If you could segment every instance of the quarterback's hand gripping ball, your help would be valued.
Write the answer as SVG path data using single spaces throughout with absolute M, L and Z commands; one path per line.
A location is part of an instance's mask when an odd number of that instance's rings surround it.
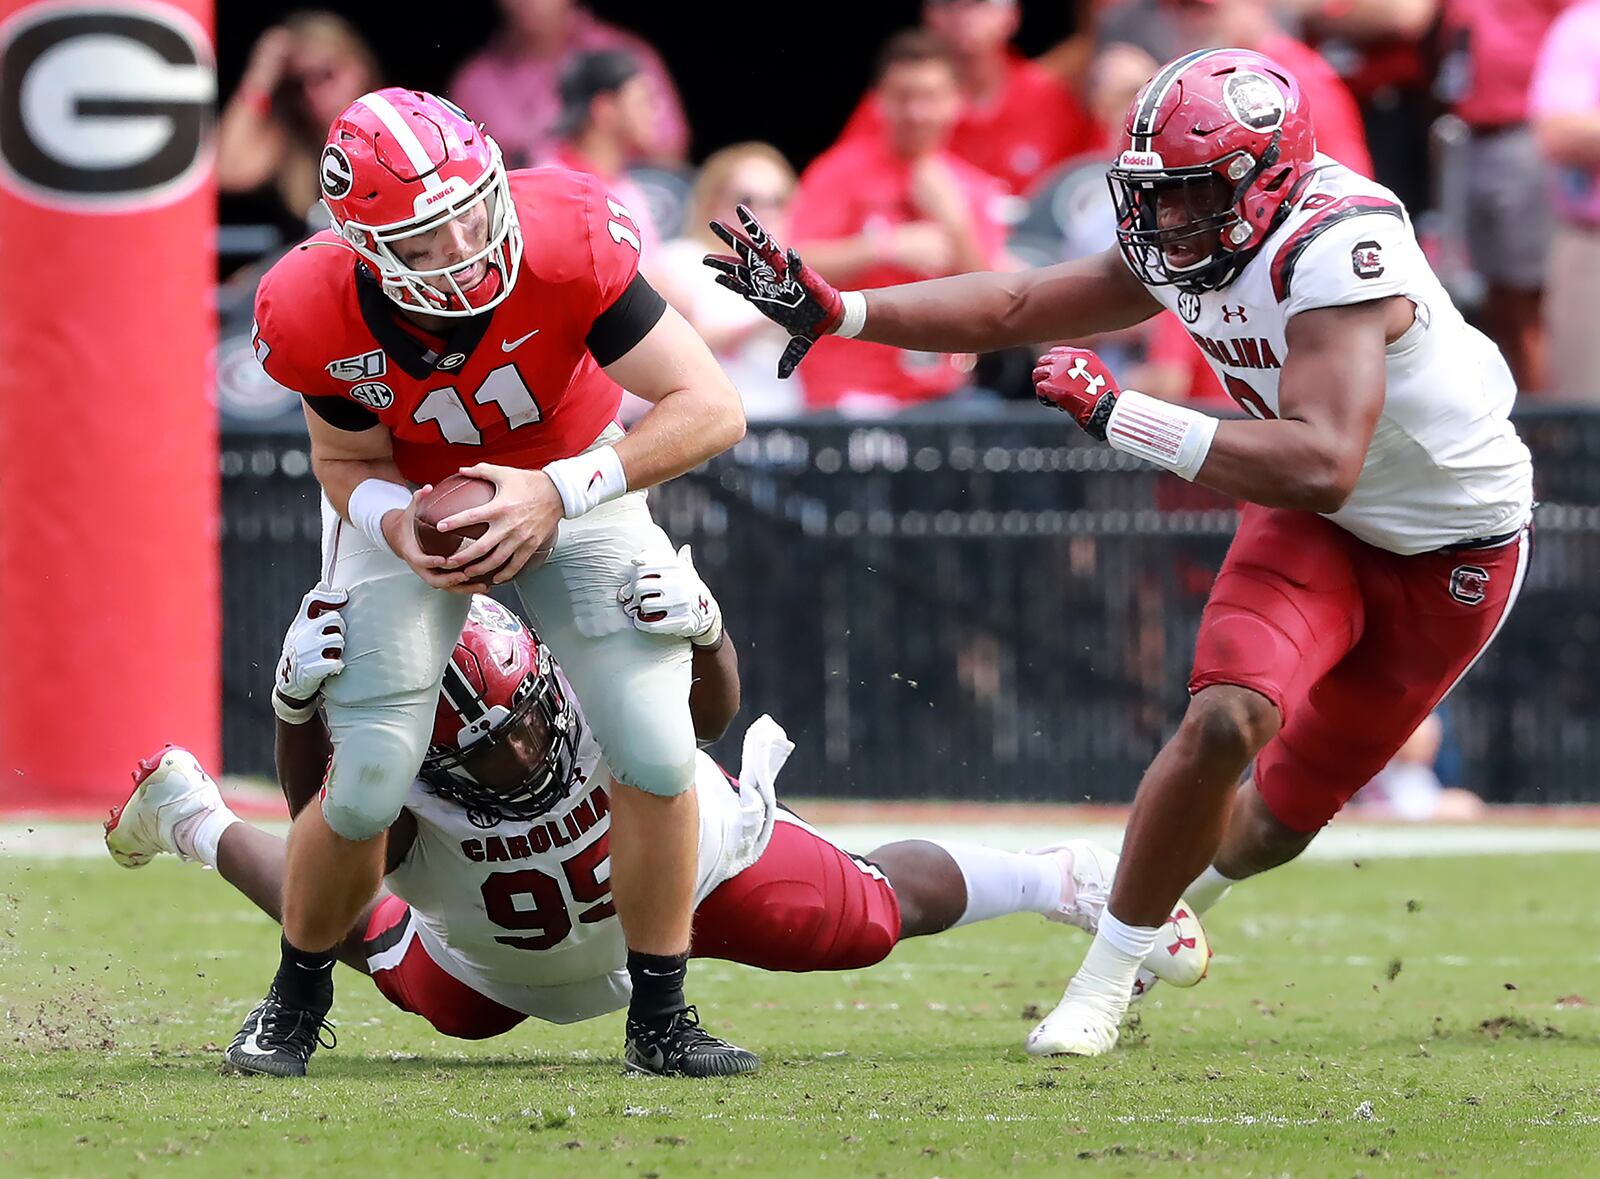
M 698 647 L 716 646 L 724 632 L 720 606 L 694 568 L 689 545 L 680 547 L 675 561 L 650 563 L 643 557 L 634 557 L 630 580 L 618 592 L 618 601 L 637 629 L 646 633 L 687 638 Z
M 703 263 L 717 272 L 716 282 L 740 295 L 792 336 L 778 363 L 778 377 L 787 379 L 815 341 L 837 329 L 844 315 L 840 292 L 801 260 L 793 249 L 786 250 L 773 240 L 747 206 L 736 206 L 743 233 L 720 221 L 709 222 L 712 230 L 736 255 L 706 255 Z
M 339 612 L 348 600 L 347 592 L 320 582 L 304 596 L 294 619 L 286 631 L 282 652 L 276 669 L 272 702 L 276 713 L 288 723 L 303 724 L 315 711 L 323 683 L 343 670 L 345 635 L 344 618 Z
M 1069 413 L 1081 428 L 1097 440 L 1105 441 L 1106 425 L 1120 391 L 1118 384 L 1100 357 L 1092 350 L 1058 345 L 1037 361 L 1033 376 L 1037 399 L 1044 405 Z

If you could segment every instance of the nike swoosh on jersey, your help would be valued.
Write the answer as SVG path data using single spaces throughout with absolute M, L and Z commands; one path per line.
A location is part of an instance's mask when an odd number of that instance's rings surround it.
M 543 329 L 534 329 L 534 330 L 519 338 L 513 341 L 502 340 L 501 346 L 503 352 L 509 352 L 515 349 L 525 342 L 533 336 L 538 334 Z

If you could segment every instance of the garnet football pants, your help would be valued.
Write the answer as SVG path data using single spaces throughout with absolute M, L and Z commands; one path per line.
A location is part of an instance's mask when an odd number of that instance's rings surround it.
M 1310 513 L 1247 506 L 1201 621 L 1190 693 L 1221 684 L 1247 687 L 1269 698 L 1280 710 L 1283 728 L 1259 753 L 1253 771 L 1256 790 L 1276 817 L 1294 831 L 1316 832 L 1383 767 L 1486 649 L 1504 621 L 1521 587 L 1528 551 L 1526 531 L 1492 547 L 1455 549 L 1403 556 L 1365 544 L 1338 526 Z

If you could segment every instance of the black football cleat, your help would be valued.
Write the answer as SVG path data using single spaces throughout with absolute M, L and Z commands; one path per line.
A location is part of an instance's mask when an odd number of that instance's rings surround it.
M 308 1059 L 320 1044 L 332 1050 L 337 1044 L 332 1025 L 326 1020 L 327 1008 L 319 1010 L 291 1005 L 284 1000 L 274 985 L 263 1001 L 251 1011 L 225 1053 L 225 1061 L 234 1071 L 288 1077 L 306 1076 Z
M 707 1077 L 740 1075 L 758 1071 L 761 1063 L 758 1056 L 712 1035 L 701 1028 L 696 1007 L 690 1006 L 670 1017 L 670 1021 L 659 1026 L 629 1019 L 626 1026 L 625 1069 L 632 1073 L 668 1076 Z

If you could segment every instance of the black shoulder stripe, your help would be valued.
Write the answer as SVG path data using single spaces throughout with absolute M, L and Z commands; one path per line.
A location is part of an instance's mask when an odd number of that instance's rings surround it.
M 1321 216 L 1309 221 L 1291 234 L 1290 239 L 1274 259 L 1271 266 L 1272 283 L 1276 299 L 1281 303 L 1289 297 L 1294 268 L 1299 258 L 1310 244 L 1327 229 L 1353 217 L 1371 214 L 1388 214 L 1404 221 L 1403 207 L 1398 204 L 1377 198 L 1353 197 L 1338 201 Z
M 302 399 L 320 418 L 339 429 L 352 432 L 364 431 L 380 424 L 380 419 L 373 412 L 354 402 L 338 396 L 312 396 L 303 394 Z
M 637 274 L 614 303 L 597 317 L 586 337 L 586 345 L 601 367 L 612 364 L 634 348 L 657 324 L 666 310 L 666 301 L 648 282 L 642 274 Z

